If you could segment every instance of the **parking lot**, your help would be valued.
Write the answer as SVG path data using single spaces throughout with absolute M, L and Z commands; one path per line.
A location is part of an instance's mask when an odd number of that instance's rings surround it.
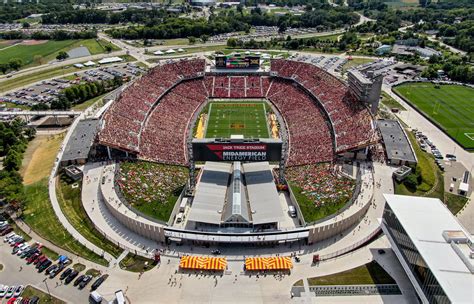
M 127 63 L 125 64 L 116 64 L 112 66 L 106 66 L 88 70 L 79 70 L 72 75 L 66 77 L 58 78 L 51 80 L 45 80 L 28 87 L 0 96 L 0 101 L 13 103 L 18 105 L 31 106 L 38 104 L 45 104 L 49 105 L 59 95 L 61 91 L 70 86 L 76 84 L 83 82 L 104 81 L 112 79 L 116 76 L 121 77 L 126 81 L 144 72 L 144 69 L 132 63 Z

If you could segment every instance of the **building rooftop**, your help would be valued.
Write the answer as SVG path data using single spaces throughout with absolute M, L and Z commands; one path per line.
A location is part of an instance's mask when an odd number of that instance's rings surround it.
M 412 163 L 416 163 L 417 161 L 416 157 L 412 149 L 410 142 L 401 126 L 398 121 L 394 120 L 378 120 L 377 125 L 382 135 L 386 150 L 388 159 L 393 160 L 398 160 L 407 161 Z
M 226 198 L 226 194 L 232 165 L 228 163 L 214 162 L 206 162 L 203 172 L 197 187 L 191 210 L 189 214 L 188 221 L 209 223 L 216 225 L 220 225 L 221 221 L 221 215 Z
M 79 121 L 70 138 L 66 146 L 62 157 L 62 161 L 71 161 L 81 159 L 87 159 L 92 145 L 95 137 L 99 129 L 99 125 L 100 123 L 99 119 L 88 119 Z
M 439 199 L 388 194 L 384 194 L 385 199 L 422 257 L 452 303 L 473 303 L 474 295 L 474 277 L 471 272 L 473 260 L 469 256 L 468 244 L 449 243 L 446 239 L 454 239 L 463 234 L 472 245 L 472 238 L 446 207 Z M 460 248 L 457 253 L 455 248 Z
M 279 203 L 279 197 L 270 167 L 268 162 L 257 162 L 255 163 L 247 163 L 243 164 L 245 180 L 247 188 L 248 197 L 250 202 L 252 221 L 254 225 L 269 223 L 281 222 L 284 218 L 283 212 Z

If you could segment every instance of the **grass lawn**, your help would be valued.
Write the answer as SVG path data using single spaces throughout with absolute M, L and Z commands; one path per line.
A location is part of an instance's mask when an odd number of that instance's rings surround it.
M 418 109 L 433 120 L 438 126 L 447 133 L 466 149 L 474 149 L 474 89 L 468 87 L 457 85 L 440 85 L 437 89 L 433 83 L 407 83 L 393 88 L 394 92 L 402 96 Z
M 153 218 L 163 222 L 167 222 L 176 203 L 177 199 L 186 183 L 188 176 L 188 169 L 180 166 L 166 165 L 139 161 L 141 162 L 125 162 L 120 165 L 120 176 L 118 179 L 119 186 L 127 201 L 132 207 L 145 214 Z
M 369 63 L 374 61 L 374 59 L 364 58 L 353 58 L 352 60 L 348 60 L 342 67 L 342 69 L 341 73 L 343 74 L 347 72 L 350 68 L 358 66 L 364 64 Z
M 28 226 L 41 236 L 50 241 L 57 246 L 97 263 L 104 265 L 109 265 L 106 260 L 88 249 L 73 238 L 65 229 L 57 218 L 49 200 L 48 185 L 48 177 L 50 173 L 60 145 L 63 139 L 63 134 L 52 136 L 39 136 L 29 143 L 28 147 L 24 155 L 24 160 L 20 172 L 23 176 L 25 187 L 25 195 L 27 199 L 24 205 L 23 217 Z
M 393 98 L 388 94 L 386 92 L 382 91 L 381 93 L 381 97 L 382 97 L 381 103 L 390 109 L 395 108 L 399 109 L 401 111 L 406 111 L 406 109 L 399 103 Z
M 64 175 L 62 175 L 56 186 L 58 199 L 61 209 L 68 220 L 75 229 L 88 240 L 100 248 L 108 252 L 115 257 L 117 257 L 121 254 L 123 250 L 110 241 L 94 228 L 93 224 L 88 217 L 83 207 L 81 197 L 81 184 L 71 183 L 69 179 Z M 77 187 L 73 188 L 73 184 L 76 184 Z
M 67 303 L 53 296 L 50 296 L 49 294 L 29 285 L 28 285 L 23 292 L 22 295 L 23 298 L 31 298 L 35 296 L 39 297 L 39 303 L 58 304 L 65 304 Z
M 402 183 L 395 182 L 395 194 L 409 195 L 420 196 L 425 196 L 435 185 L 437 179 L 437 185 L 431 194 L 427 195 L 429 197 L 434 197 L 443 200 L 444 196 L 444 179 L 441 172 L 438 168 L 434 160 L 434 157 L 430 154 L 421 150 L 412 132 L 406 131 L 407 134 L 413 147 L 418 160 L 418 166 L 420 167 L 422 179 L 422 183 L 419 185 L 415 191 L 410 190 Z
M 18 58 L 22 60 L 23 64 L 22 68 L 26 68 L 43 64 L 55 59 L 56 55 L 61 51 L 68 51 L 75 48 L 83 46 L 88 48 L 89 52 L 93 55 L 103 53 L 105 52 L 105 46 L 107 45 L 111 46 L 114 51 L 119 49 L 115 46 L 103 40 L 89 39 L 85 40 L 66 40 L 58 41 L 50 40 L 45 43 L 34 45 L 24 45 L 20 44 L 6 49 L 0 50 L 0 62 L 6 62 L 11 58 Z M 41 56 L 42 60 L 35 59 L 35 56 Z
M 77 271 L 80 272 L 84 271 L 86 268 L 86 266 L 85 265 L 80 263 L 77 263 L 73 265 L 72 268 Z
M 122 269 L 133 272 L 139 272 L 151 270 L 156 264 L 154 260 L 145 258 L 131 253 L 128 253 L 120 262 L 119 264 L 121 269 Z M 145 265 L 147 262 L 147 266 Z
M 91 268 L 87 270 L 85 274 L 88 275 L 92 275 L 90 276 L 96 277 L 100 275 L 101 273 L 100 271 L 92 268 Z
M 76 105 L 71 108 L 71 110 L 79 111 L 83 111 L 85 110 L 97 102 L 101 101 L 103 97 L 107 95 L 109 93 L 105 93 L 105 94 L 95 97 L 84 102 Z
M 315 208 L 314 200 L 302 193 L 304 192 L 301 188 L 290 182 L 291 187 L 295 197 L 299 205 L 301 211 L 306 222 L 309 223 L 316 221 L 336 213 L 342 208 L 343 208 L 350 198 L 345 197 L 340 197 L 339 199 L 327 204 Z
M 64 133 L 56 135 L 39 135 L 29 143 L 25 152 L 20 173 L 22 175 L 24 184 L 29 185 L 37 182 L 49 176 L 55 160 L 57 152 L 64 138 Z
M 44 179 L 31 185 L 25 186 L 25 194 L 27 198 L 27 202 L 25 203 L 24 220 L 37 234 L 50 241 L 57 246 L 93 262 L 106 266 L 109 264 L 105 259 L 88 249 L 73 238 L 66 230 L 57 218 L 49 200 L 48 189 L 48 179 Z
M 266 115 L 266 104 L 263 102 L 244 102 L 234 103 L 214 102 L 209 104 L 209 119 L 206 134 L 206 138 L 228 138 L 232 135 L 242 134 L 246 138 L 268 138 L 269 136 Z
M 303 280 L 301 279 L 299 280 L 292 285 L 294 286 L 304 286 Z
M 445 198 L 444 202 L 447 206 L 450 211 L 455 215 L 461 210 L 468 201 L 467 197 L 457 195 L 449 193 L 445 193 Z
M 59 258 L 59 254 L 52 250 L 47 247 L 43 246 L 41 249 L 42 253 L 44 254 L 54 261 L 58 259 Z
M 310 286 L 319 285 L 353 285 L 366 284 L 370 285 L 375 284 L 396 284 L 395 280 L 375 261 L 370 262 L 370 263 L 342 272 L 320 277 L 311 278 L 307 279 Z

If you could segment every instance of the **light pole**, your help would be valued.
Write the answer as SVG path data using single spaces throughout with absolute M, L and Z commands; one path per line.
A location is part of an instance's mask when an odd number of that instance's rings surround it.
M 47 278 L 46 277 L 43 281 L 45 284 L 49 295 L 50 301 L 52 298 L 47 282 Z

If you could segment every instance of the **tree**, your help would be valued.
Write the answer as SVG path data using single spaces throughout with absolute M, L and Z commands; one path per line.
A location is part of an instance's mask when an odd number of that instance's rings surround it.
M 280 24 L 278 30 L 278 31 L 280 34 L 284 33 L 287 29 L 287 27 L 286 22 L 284 22 Z
M 22 155 L 16 149 L 10 148 L 6 156 L 3 164 L 5 169 L 8 171 L 15 171 L 19 170 L 20 167 L 22 162 Z
M 196 42 L 196 38 L 193 36 L 189 36 L 188 38 L 189 44 L 195 44 Z
M 66 52 L 62 51 L 60 51 L 56 57 L 57 60 L 64 60 L 68 58 L 69 56 Z
M 237 45 L 237 39 L 235 38 L 229 38 L 227 41 L 227 46 L 233 48 L 235 48 Z
M 403 182 L 405 186 L 409 189 L 413 191 L 415 191 L 418 184 L 417 178 L 415 174 L 412 173 L 405 178 L 404 182 Z
M 45 63 L 43 56 L 39 55 L 35 55 L 33 58 L 33 60 L 36 64 L 41 65 Z
M 11 69 L 16 70 L 17 70 L 23 65 L 23 61 L 19 58 L 13 58 L 9 60 L 8 63 Z
M 201 35 L 200 38 L 203 43 L 206 43 L 209 39 L 210 38 L 209 35 Z
M 22 25 L 22 27 L 26 29 L 29 28 L 30 28 L 30 24 L 27 22 L 23 22 Z
M 0 71 L 4 74 L 10 69 L 10 65 L 6 63 L 0 63 Z
M 112 46 L 108 45 L 107 44 L 104 48 L 107 53 L 110 53 L 112 50 Z
M 48 105 L 44 103 L 36 103 L 38 104 L 34 104 L 31 108 L 32 111 L 37 111 L 48 110 L 50 109 Z

